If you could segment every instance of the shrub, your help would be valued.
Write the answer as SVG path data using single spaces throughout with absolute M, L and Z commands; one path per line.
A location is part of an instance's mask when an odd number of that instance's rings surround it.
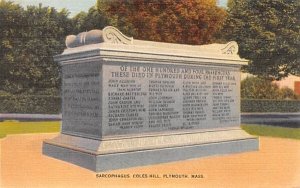
M 262 78 L 256 77 L 248 77 L 242 81 L 241 84 L 241 98 L 244 99 L 276 99 L 280 100 L 287 99 L 300 99 L 300 96 L 295 93 L 292 89 L 286 87 L 281 89 L 274 83 L 270 80 Z
M 275 84 L 274 84 L 269 80 L 257 77 L 248 77 L 242 81 L 241 84 L 241 98 L 246 99 L 280 99 L 280 91 L 279 87 Z
M 300 99 L 300 96 L 296 94 L 293 90 L 287 87 L 285 87 L 281 89 L 280 92 L 280 98 L 283 99 Z
M 0 113 L 24 113 L 35 114 L 33 113 L 40 114 L 57 114 L 61 113 L 61 98 L 58 96 L 36 95 L 0 95 Z
M 247 99 L 242 99 L 241 102 L 241 112 L 300 112 L 300 100 L 265 100 Z

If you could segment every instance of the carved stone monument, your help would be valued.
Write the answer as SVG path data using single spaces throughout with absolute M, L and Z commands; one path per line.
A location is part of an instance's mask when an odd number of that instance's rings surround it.
M 250 135 L 240 129 L 240 67 L 247 64 L 246 60 L 242 59 L 237 55 L 238 46 L 234 41 L 227 44 L 216 44 L 196 46 L 136 40 L 125 36 L 115 28 L 110 26 L 100 30 L 94 30 L 82 33 L 76 36 L 68 36 L 66 40 L 67 49 L 54 59 L 60 63 L 62 70 L 62 125 L 61 134 L 54 139 L 43 141 L 43 154 L 69 162 L 96 171 L 101 171 L 182 160 L 212 155 L 217 155 L 258 150 L 258 138 Z

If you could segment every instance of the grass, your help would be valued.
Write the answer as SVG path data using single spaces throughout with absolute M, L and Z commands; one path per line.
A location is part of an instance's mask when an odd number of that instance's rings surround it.
M 60 121 L 53 121 L 33 122 L 29 122 L 7 121 L 3 121 L 5 122 L 0 122 L 0 138 L 2 138 L 9 134 L 13 134 L 36 133 L 48 133 L 59 132 L 61 123 Z M 289 128 L 279 127 L 260 125 L 242 125 L 241 127 L 247 132 L 252 135 L 264 136 L 277 137 L 285 138 L 300 139 L 300 128 Z
M 300 139 L 300 128 L 294 128 L 278 127 L 262 125 L 241 125 L 242 129 L 252 135 L 263 136 L 277 137 L 284 138 Z
M 59 132 L 61 123 L 60 121 L 54 121 L 34 122 L 28 122 L 8 121 L 3 121 L 5 122 L 0 122 L 0 138 L 2 138 L 10 134 L 16 134 L 35 133 L 48 133 Z

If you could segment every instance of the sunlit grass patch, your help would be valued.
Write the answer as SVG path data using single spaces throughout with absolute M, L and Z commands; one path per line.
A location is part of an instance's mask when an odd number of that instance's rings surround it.
M 34 133 L 48 133 L 59 132 L 61 123 L 60 121 L 53 121 L 33 122 L 28 122 L 8 121 L 3 121 L 5 122 L 0 122 L 0 138 L 2 138 L 10 134 L 15 134 Z
M 241 127 L 247 132 L 252 135 L 264 136 L 277 137 L 285 138 L 300 139 L 300 128 L 294 128 L 278 127 L 266 125 L 242 125 Z
M 15 121 L 11 120 L 13 121 L 8 121 L 0 122 L 0 138 L 2 138 L 10 134 L 14 134 L 37 133 L 52 133 L 59 132 L 60 130 L 61 122 L 59 121 L 53 121 L 31 122 L 23 122 Z M 242 125 L 241 127 L 247 132 L 252 135 L 263 136 L 277 137 L 286 138 L 300 139 L 300 128 L 292 128 L 278 127 L 262 125 Z

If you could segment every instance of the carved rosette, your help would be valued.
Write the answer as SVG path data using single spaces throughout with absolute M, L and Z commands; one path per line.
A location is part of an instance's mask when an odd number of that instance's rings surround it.
M 238 53 L 238 44 L 234 41 L 230 41 L 232 42 L 227 43 L 224 48 L 221 49 L 222 53 L 222 54 L 231 55 L 237 55 Z

